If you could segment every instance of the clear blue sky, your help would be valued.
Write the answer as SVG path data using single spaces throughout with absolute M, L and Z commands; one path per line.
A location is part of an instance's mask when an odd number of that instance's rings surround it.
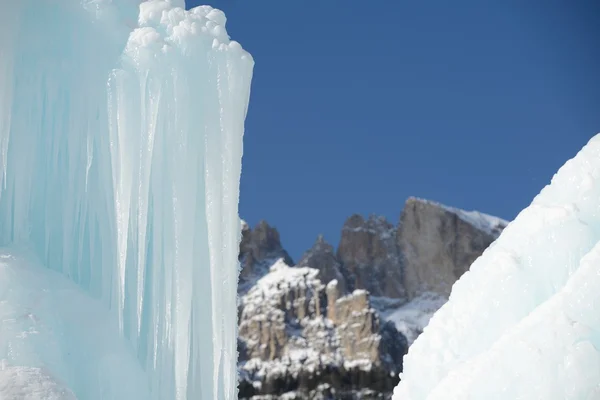
M 229 34 L 253 54 L 256 64 L 245 137 L 240 212 L 251 225 L 264 218 L 279 229 L 283 243 L 295 259 L 311 246 L 319 232 L 336 246 L 343 221 L 353 213 L 384 215 L 396 224 L 407 196 L 418 196 L 511 219 L 528 204 L 564 162 L 573 156 L 600 128 L 600 7 L 590 0 L 542 0 L 374 1 L 215 0 L 206 2 L 227 12 Z

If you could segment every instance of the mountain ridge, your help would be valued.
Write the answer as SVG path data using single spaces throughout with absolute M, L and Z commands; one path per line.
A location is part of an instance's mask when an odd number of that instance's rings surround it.
M 360 394 L 364 399 L 388 398 L 402 368 L 402 358 L 408 347 L 426 326 L 430 317 L 448 298 L 452 285 L 496 238 L 509 222 L 475 211 L 467 211 L 411 196 L 405 203 L 397 225 L 390 224 L 384 216 L 352 214 L 343 225 L 340 241 L 336 249 L 321 234 L 296 264 L 283 247 L 277 229 L 262 221 L 252 229 L 243 221 L 239 258 L 242 268 L 239 287 L 240 355 L 240 398 L 267 399 L 286 394 L 288 399 L 321 398 L 351 399 Z

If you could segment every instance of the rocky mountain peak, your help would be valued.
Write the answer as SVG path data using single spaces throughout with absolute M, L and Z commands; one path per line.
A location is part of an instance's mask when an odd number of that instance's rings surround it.
M 383 217 L 371 215 L 366 219 L 356 214 L 348 218 L 342 227 L 341 238 L 337 252 L 337 258 L 343 267 L 342 272 L 345 276 L 348 290 L 363 289 L 367 290 L 374 296 L 380 296 L 394 298 L 404 297 L 402 265 L 396 242 L 396 228 Z
M 286 264 L 291 265 L 295 264 L 287 252 L 282 246 L 279 233 L 276 229 L 263 220 L 261 221 L 252 229 L 242 220 L 242 235 L 240 245 L 239 260 L 241 265 L 240 280 L 238 291 L 243 292 L 247 291 L 252 284 L 259 278 L 268 272 L 270 266 L 274 264 L 278 259 L 282 259 Z
M 432 292 L 448 296 L 452 286 L 456 281 L 497 237 L 508 223 L 502 219 L 474 211 L 465 211 L 430 201 L 412 197 L 407 200 L 401 215 L 396 237 L 397 243 L 404 267 L 404 287 L 409 298 L 413 298 L 421 293 Z
M 322 235 L 319 235 L 311 249 L 304 253 L 297 265 L 299 267 L 306 267 L 318 270 L 319 272 L 319 279 L 326 284 L 333 280 L 337 280 L 338 288 L 341 294 L 347 293 L 347 286 L 345 278 L 342 272 L 342 267 L 337 259 L 334 248 L 326 241 Z
M 238 308 L 240 325 L 238 342 L 240 382 L 240 399 L 267 400 L 282 398 L 297 399 L 361 398 L 387 399 L 397 382 L 406 348 L 422 331 L 435 311 L 444 304 L 454 283 L 498 236 L 507 224 L 504 220 L 474 211 L 465 211 L 427 200 L 411 197 L 406 202 L 396 227 L 381 216 L 352 215 L 344 222 L 337 251 L 321 234 L 296 265 L 282 246 L 278 231 L 263 220 L 252 229 L 242 221 L 242 237 L 239 257 L 242 267 L 239 289 Z
M 418 208 L 423 209 L 437 209 L 442 210 L 447 213 L 454 214 L 460 219 L 474 228 L 484 233 L 497 238 L 509 222 L 500 218 L 479 212 L 480 211 L 469 211 L 449 206 L 433 201 L 415 197 L 409 197 L 406 202 L 404 209 L 407 210 L 411 208 L 416 209 Z

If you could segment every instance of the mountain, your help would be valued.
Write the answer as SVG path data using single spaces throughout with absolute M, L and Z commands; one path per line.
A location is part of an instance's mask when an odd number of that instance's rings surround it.
M 419 198 L 408 198 L 402 211 L 398 225 L 394 226 L 383 217 L 351 215 L 342 226 L 340 242 L 336 250 L 321 235 L 296 264 L 283 248 L 278 231 L 263 220 L 252 229 L 243 222 L 239 259 L 242 267 L 239 288 L 239 349 L 240 398 L 253 400 L 282 398 L 289 399 L 387 399 L 398 382 L 403 357 L 409 346 L 425 327 L 433 313 L 447 301 L 452 285 L 499 235 L 508 223 L 504 220 L 474 211 L 469 212 Z
M 469 212 L 445 206 L 438 203 L 416 198 L 409 198 L 402 212 L 397 232 L 397 241 L 398 251 L 402 254 L 404 263 L 404 285 L 408 298 L 412 299 L 425 292 L 432 292 L 448 296 L 454 283 L 499 235 L 508 223 L 501 219 L 474 211 Z

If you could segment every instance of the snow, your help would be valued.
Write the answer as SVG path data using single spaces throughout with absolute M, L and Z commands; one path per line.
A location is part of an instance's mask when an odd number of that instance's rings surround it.
M 384 320 L 393 322 L 396 327 L 406 338 L 410 346 L 423 331 L 436 311 L 446 303 L 448 299 L 436 293 L 429 292 L 425 292 L 408 302 L 396 308 L 389 310 L 382 310 L 381 315 Z
M 236 388 L 237 276 L 240 220 L 237 216 L 244 122 L 249 97 L 253 58 L 226 34 L 224 13 L 206 6 L 185 11 L 180 0 L 64 0 L 22 0 L 5 4 L 0 20 L 0 245 L 22 244 L 48 268 L 77 285 L 82 292 L 60 290 L 51 316 L 53 331 L 41 334 L 29 332 L 30 325 L 1 325 L 0 339 L 22 336 L 35 345 L 19 358 L 3 349 L 9 373 L 57 377 L 80 399 L 235 399 Z M 97 301 L 107 314 L 107 326 L 114 326 L 98 344 L 84 338 L 86 318 L 75 320 L 72 315 L 82 313 L 68 305 L 86 305 L 84 298 Z M 123 339 L 135 358 L 135 364 L 120 362 L 126 351 L 111 355 L 107 350 Z M 12 290 L 0 292 L 0 304 L 18 309 L 20 301 L 11 306 L 6 300 L 19 295 Z M 107 373 L 92 383 L 91 361 Z M 37 280 L 22 281 L 21 290 L 38 291 Z M 137 382 L 138 371 L 143 371 L 146 388 L 125 382 Z M 53 278 L 56 287 L 67 284 Z M 113 397 L 102 393 L 116 389 Z
M 243 230 L 247 230 L 250 229 L 250 228 L 248 224 L 245 220 L 241 219 L 240 222 L 242 232 Z
M 371 234 L 380 236 L 382 240 L 386 240 L 394 238 L 396 234 L 396 227 L 392 225 L 388 222 L 384 216 L 374 215 L 376 214 L 370 214 L 366 220 L 364 225 L 358 226 L 344 226 L 342 231 L 357 232 L 365 232 Z M 362 219 L 362 217 L 356 214 L 352 217 L 358 217 Z
M 308 296 L 321 289 L 323 285 L 317 278 L 319 271 L 306 267 L 291 267 L 286 264 L 283 259 L 278 259 L 271 267 L 269 272 L 257 281 L 247 293 L 240 298 L 244 308 L 244 313 L 251 315 L 255 318 L 267 318 L 273 321 L 279 319 L 274 314 L 284 314 L 279 308 L 281 299 L 285 298 L 288 303 L 286 308 L 293 308 L 289 301 L 300 302 L 304 302 L 304 299 L 287 299 L 285 295 L 286 291 L 292 289 L 302 291 L 306 291 Z
M 597 312 L 600 305 L 600 136 L 598 135 L 573 159 L 567 162 L 533 201 L 505 230 L 454 286 L 449 300 L 431 319 L 423 334 L 415 341 L 404 360 L 404 371 L 393 398 L 398 400 L 443 399 L 594 399 L 600 397 L 600 319 Z
M 327 283 L 326 288 L 330 290 L 331 290 L 337 287 L 338 283 L 339 283 L 337 279 L 334 279 Z
M 475 398 L 495 399 L 532 398 L 555 399 L 600 399 L 600 360 L 599 335 L 600 319 L 597 315 L 600 305 L 600 276 L 598 267 L 600 260 L 600 244 L 597 244 L 582 260 L 578 269 L 559 292 L 533 311 L 513 328 L 507 331 L 489 350 L 453 371 L 440 383 L 430 395 L 431 399 L 464 399 L 468 394 Z M 484 379 L 489 379 L 485 387 L 476 383 Z M 527 385 L 516 385 L 520 381 Z

